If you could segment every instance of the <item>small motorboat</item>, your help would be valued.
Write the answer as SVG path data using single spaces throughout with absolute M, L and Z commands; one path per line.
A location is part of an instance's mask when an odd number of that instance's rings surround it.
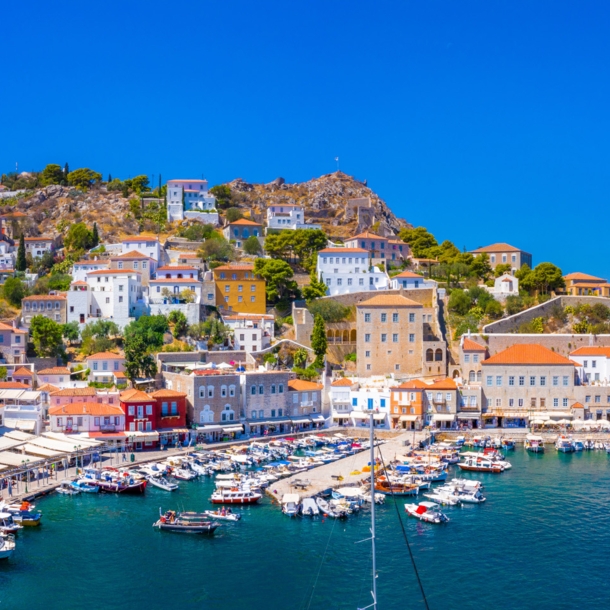
M 60 494 L 70 496 L 77 495 L 81 492 L 72 486 L 71 482 L 67 481 L 63 481 L 59 487 L 55 491 Z
M 320 510 L 314 498 L 306 498 L 302 500 L 301 509 L 301 514 L 305 516 L 312 516 L 319 515 Z
M 317 505 L 320 510 L 325 516 L 329 516 L 333 518 L 346 518 L 348 515 L 347 511 L 338 509 L 330 505 L 324 498 L 318 497 L 316 500 Z
M 195 479 L 198 475 L 194 471 L 182 468 L 177 468 L 172 470 L 172 476 L 178 480 L 182 480 L 189 481 Z
M 504 465 L 489 458 L 482 457 L 481 454 L 473 453 L 463 454 L 465 460 L 457 465 L 459 468 L 466 471 L 485 472 L 497 474 L 502 473 L 505 469 Z
M 282 512 L 286 515 L 290 517 L 295 517 L 299 514 L 300 510 L 300 496 L 297 494 L 290 493 L 288 494 L 284 494 L 281 501 L 282 508 Z
M 461 503 L 461 500 L 459 495 L 448 490 L 438 489 L 431 493 L 423 494 L 428 498 L 433 500 L 441 505 L 451 506 L 455 506 Z
M 506 450 L 514 450 L 515 448 L 515 442 L 513 439 L 509 438 L 504 438 L 506 439 L 502 439 L 502 448 Z
M 149 476 L 146 480 L 153 486 L 166 491 L 174 491 L 180 488 L 177 483 L 173 483 L 169 481 L 163 477 L 155 476 Z
M 212 519 L 218 520 L 231 521 L 235 522 L 240 520 L 242 516 L 241 513 L 233 513 L 230 508 L 213 511 L 211 510 L 202 511 L 204 512 L 202 514 Z
M 449 518 L 441 511 L 438 503 L 425 501 L 418 504 L 405 504 L 405 511 L 411 516 L 425 522 L 437 524 L 449 522 Z
M 5 512 L 0 512 L 0 535 L 15 534 L 21 529 L 23 529 L 22 525 L 15 522 L 12 514 Z
M 544 441 L 543 437 L 531 434 L 528 434 L 525 438 L 525 443 L 524 441 L 525 448 L 528 452 L 537 453 L 544 453 Z
M 249 489 L 231 488 L 219 488 L 211 496 L 210 501 L 215 504 L 257 504 L 262 497 L 262 494 Z
M 8 535 L 4 536 L 0 536 L 0 559 L 7 559 L 13 555 L 16 545 L 15 540 L 13 535 Z
M 203 514 L 191 512 L 184 513 L 180 513 L 170 510 L 164 514 L 160 514 L 160 519 L 152 525 L 162 531 L 182 533 L 205 534 L 213 534 L 215 530 L 220 525 L 216 522 L 207 520 Z
M 585 446 L 583 442 L 579 440 L 574 440 L 573 443 L 574 450 L 575 452 L 579 452 L 584 450 Z
M 87 493 L 98 493 L 100 490 L 99 486 L 94 480 L 81 478 L 70 482 L 72 488 L 80 492 Z
M 561 435 L 557 440 L 555 444 L 556 449 L 560 452 L 566 453 L 570 453 L 575 451 L 574 444 L 571 438 Z
M 39 526 L 41 522 L 42 514 L 40 511 L 35 511 L 35 506 L 24 500 L 19 506 L 13 505 L 5 505 L 3 511 L 11 513 L 14 521 L 22 526 L 33 527 Z

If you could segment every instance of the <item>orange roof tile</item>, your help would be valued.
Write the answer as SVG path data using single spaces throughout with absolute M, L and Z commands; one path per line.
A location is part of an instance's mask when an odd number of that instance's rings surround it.
M 70 284 L 73 285 L 81 285 L 88 286 L 88 284 L 86 281 L 80 280 L 79 281 L 75 281 Z
M 119 397 L 122 402 L 150 402 L 152 399 L 150 395 L 140 390 L 134 389 L 129 389 L 121 393 Z
M 400 278 L 411 278 L 424 280 L 428 278 L 425 278 L 419 274 L 406 270 L 392 277 L 391 279 Z
M 19 376 L 33 377 L 33 374 L 31 370 L 24 367 L 21 367 L 13 371 L 12 377 Z
M 123 259 L 150 259 L 150 257 L 136 250 L 133 250 L 126 253 L 115 256 L 110 258 L 110 260 Z
M 610 347 L 594 346 L 585 346 L 570 352 L 570 356 L 605 356 L 606 358 L 610 358 Z
M 448 379 L 440 380 L 435 382 L 429 386 L 431 389 L 440 390 L 453 390 L 457 389 L 457 385 L 453 379 L 447 378 Z
M 22 301 L 56 300 L 66 300 L 66 295 L 62 294 L 51 295 L 50 293 L 45 295 L 31 295 L 23 298 Z
M 36 389 L 41 392 L 49 392 L 49 393 L 58 391 L 60 389 L 59 388 L 51 384 L 47 383 L 40 386 Z
M 54 237 L 43 236 L 39 236 L 37 237 L 27 237 L 23 240 L 25 241 L 29 241 L 33 242 L 40 241 L 54 241 Z
M 122 409 L 118 406 L 101 403 L 85 402 L 78 402 L 61 405 L 58 405 L 49 407 L 49 415 L 53 416 L 72 415 L 92 415 L 96 416 L 105 415 L 124 415 Z
M 417 390 L 429 388 L 430 386 L 421 380 L 415 379 L 416 380 L 411 380 L 403 383 L 395 387 L 389 389 L 393 390 Z
M 156 272 L 167 271 L 180 271 L 185 270 L 197 272 L 199 271 L 198 268 L 194 267 L 190 265 L 169 265 L 167 266 L 159 267 Z
M 326 248 L 319 251 L 318 254 L 335 254 L 339 255 L 347 253 L 361 253 L 368 254 L 368 250 L 360 248 L 345 248 Z
M 572 409 L 577 408 L 584 408 L 582 404 L 579 402 L 574 402 L 571 407 Z
M 250 263 L 231 263 L 222 265 L 212 270 L 215 272 L 221 270 L 243 270 L 250 271 L 254 269 L 254 265 Z
M 576 280 L 587 281 L 606 282 L 606 280 L 598 277 L 583 273 L 579 272 L 574 272 L 564 276 L 564 280 Z
M 506 243 L 496 243 L 491 245 L 475 249 L 470 252 L 473 253 L 489 253 L 512 252 L 520 252 L 521 250 L 513 246 Z
M 163 389 L 155 391 L 151 395 L 154 399 L 166 398 L 183 398 L 187 396 L 186 393 L 173 390 L 169 389 Z
M 230 223 L 229 224 L 228 226 L 240 225 L 241 226 L 257 226 L 261 227 L 263 226 L 259 223 L 254 222 L 243 218 L 242 218 Z
M 292 379 L 288 381 L 288 386 L 289 390 L 296 391 L 315 391 L 323 389 L 323 385 L 316 383 L 304 380 L 296 379 Z
M 126 379 L 126 376 L 124 372 L 120 371 L 114 371 L 113 374 L 115 378 L 120 379 Z
M 123 360 L 125 356 L 107 351 L 103 352 L 96 353 L 86 357 L 85 360 L 108 360 L 110 359 Z
M 9 330 L 16 333 L 27 334 L 28 332 L 29 331 L 17 328 L 16 328 L 11 325 L 3 323 L 0 323 L 0 330 Z
M 141 235 L 139 236 L 127 237 L 122 239 L 121 242 L 124 243 L 131 242 L 152 241 L 157 242 L 159 241 L 157 237 L 153 235 Z
M 369 307 L 373 306 L 392 307 L 417 307 L 422 308 L 421 304 L 400 295 L 377 295 L 365 301 L 358 303 L 356 307 Z
M 32 389 L 27 385 L 20 382 L 12 381 L 14 382 L 0 382 L 0 389 Z
M 466 337 L 465 337 L 463 342 L 462 349 L 463 351 L 467 351 L 486 352 L 487 348 Z
M 535 344 L 516 344 L 483 361 L 482 365 L 574 365 L 574 362 L 541 345 Z
M 331 383 L 331 386 L 338 387 L 349 387 L 358 382 L 356 382 L 348 378 L 341 378 L 336 380 Z
M 97 392 L 95 388 L 91 387 L 82 387 L 78 388 L 67 388 L 59 390 L 56 392 L 52 392 L 50 396 L 57 397 L 77 397 L 96 396 Z
M 39 375 L 70 375 L 70 370 L 66 367 L 52 367 L 50 368 L 41 370 L 36 373 Z
M 88 276 L 101 275 L 110 275 L 133 274 L 140 275 L 140 271 L 129 270 L 107 269 L 103 269 L 101 270 L 97 270 L 91 271 L 87 273 Z
M 349 238 L 345 241 L 350 241 L 356 239 L 378 239 L 383 241 L 387 241 L 387 238 L 385 237 L 380 236 L 374 233 L 369 231 L 364 232 Z

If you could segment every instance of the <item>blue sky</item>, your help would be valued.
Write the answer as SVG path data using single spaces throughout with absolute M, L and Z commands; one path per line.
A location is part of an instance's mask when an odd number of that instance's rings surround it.
M 379 2 L 346 1 L 242 2 L 173 1 L 39 2 L 24 0 L 3 6 L 0 51 L 4 66 L 0 98 L 0 171 L 40 169 L 48 162 L 88 167 L 123 178 L 143 173 L 171 178 L 205 176 L 213 184 L 239 177 L 252 182 L 267 182 L 280 175 L 292 183 L 334 171 L 336 155 L 342 170 L 368 182 L 401 217 L 467 249 L 503 240 L 533 253 L 534 262 L 553 261 L 566 272 L 579 270 L 610 278 L 604 226 L 608 227 L 609 152 L 609 4 L 601 2 L 444 0 Z

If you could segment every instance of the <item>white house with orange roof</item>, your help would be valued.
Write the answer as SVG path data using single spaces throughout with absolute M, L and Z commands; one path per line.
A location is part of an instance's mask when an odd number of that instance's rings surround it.
M 124 432 L 125 428 L 125 416 L 120 406 L 93 402 L 82 401 L 73 403 L 49 407 L 50 428 L 51 432 L 70 434 L 75 433 L 89 433 L 94 438 L 101 438 L 103 433 L 118 434 L 121 439 L 125 438 Z M 111 440 L 119 440 L 114 435 Z
M 87 402 L 94 402 L 102 404 L 119 405 L 119 391 L 114 389 L 97 389 L 89 386 L 81 387 L 73 387 L 61 389 L 53 389 L 52 384 L 47 384 L 49 395 L 49 404 L 54 406 L 66 404 L 70 404 L 84 401 Z M 38 389 L 42 390 L 42 387 Z
M 110 261 L 109 268 L 120 270 L 132 270 L 138 272 L 141 276 L 142 286 L 145 287 L 149 285 L 150 280 L 156 272 L 158 264 L 156 260 L 151 257 L 136 250 L 131 251 L 115 256 L 110 257 Z
M 325 248 L 318 252 L 316 273 L 319 281 L 323 282 L 328 286 L 327 295 L 331 296 L 377 290 L 387 290 L 390 284 L 387 273 L 372 265 L 368 251 L 361 248 L 345 248 Z
M 17 364 L 24 363 L 27 345 L 28 330 L 17 328 L 15 324 L 11 325 L 0 322 L 0 355 L 8 364 Z
M 76 385 L 81 386 L 85 385 L 84 382 L 76 382 L 72 381 L 71 372 L 67 367 L 52 367 L 50 368 L 42 369 L 36 372 L 38 385 L 49 384 L 53 385 L 61 389 L 69 387 L 73 387 Z
M 221 317 L 226 326 L 230 327 L 233 333 L 233 341 L 234 349 L 250 353 L 259 351 L 270 346 L 274 336 L 274 332 L 275 324 L 273 315 L 263 314 L 238 313 L 234 314 L 226 314 Z
M 519 296 L 519 280 L 511 274 L 505 273 L 499 277 L 495 278 L 493 287 L 484 286 L 485 289 L 493 295 L 496 300 L 501 301 L 505 301 L 508 296 Z
M 218 224 L 219 219 L 216 206 L 216 198 L 209 192 L 207 180 L 193 179 L 172 179 L 167 182 L 167 212 L 169 222 L 181 221 L 186 218 L 195 219 L 206 224 Z
M 224 237 L 229 241 L 234 241 L 237 248 L 242 248 L 244 243 L 248 238 L 253 236 L 259 238 L 261 238 L 263 234 L 263 228 L 261 224 L 244 218 L 242 218 L 226 225 L 223 230 Z
M 378 235 L 370 231 L 365 231 L 344 241 L 347 248 L 359 248 L 367 250 L 369 253 L 373 264 L 385 263 L 389 260 L 393 260 L 391 257 L 392 253 L 396 254 L 396 251 L 390 248 L 389 239 Z
M 164 251 L 157 237 L 153 235 L 140 235 L 138 236 L 134 236 L 126 237 L 121 240 L 121 254 L 127 254 L 136 251 L 149 257 L 161 264 L 164 262 Z
M 346 377 L 336 379 L 331 382 L 329 390 L 330 412 L 330 424 L 341 425 L 351 424 L 352 422 L 350 415 L 352 408 L 352 403 L 351 392 L 357 390 L 359 386 L 357 380 Z
M 34 258 L 41 258 L 46 252 L 52 252 L 55 248 L 55 238 L 51 236 L 40 236 L 36 237 L 28 237 L 24 238 L 24 242 L 26 251 L 26 254 L 30 254 Z
M 89 381 L 94 381 L 102 383 L 112 383 L 116 382 L 116 374 L 125 372 L 125 356 L 110 352 L 99 352 L 94 354 L 87 356 L 85 360 L 87 368 L 90 372 L 89 375 Z M 121 380 L 125 379 L 121 375 Z
M 286 414 L 293 419 L 293 422 L 298 426 L 298 418 L 309 418 L 318 427 L 324 427 L 328 414 L 324 414 L 322 395 L 323 385 L 318 383 L 299 379 L 292 379 L 287 382 L 288 389 Z
M 73 265 L 71 274 L 74 281 L 85 281 L 88 273 L 92 271 L 96 271 L 106 269 L 109 267 L 108 259 L 99 259 L 95 258 L 89 260 L 85 259 L 77 261 Z
M 303 229 L 322 229 L 320 224 L 305 223 L 304 207 L 296 204 L 272 204 L 267 207 L 267 229 L 286 229 L 290 230 Z
M 428 289 L 437 287 L 437 282 L 411 271 L 406 270 L 396 275 L 392 276 L 390 281 L 392 289 L 405 289 L 409 290 L 416 289 Z
M 564 276 L 566 294 L 574 296 L 587 295 L 610 297 L 610 284 L 605 279 L 584 273 L 578 272 L 574 272 Z
M 575 350 L 570 353 L 570 359 L 578 363 L 581 367 L 576 370 L 581 384 L 606 386 L 610 385 L 610 347 L 594 346 L 585 346 Z

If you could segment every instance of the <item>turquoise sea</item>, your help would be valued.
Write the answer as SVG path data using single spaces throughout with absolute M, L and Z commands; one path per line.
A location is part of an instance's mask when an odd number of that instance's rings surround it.
M 242 522 L 225 524 L 210 538 L 158 532 L 151 527 L 161 508 L 206 509 L 213 483 L 209 479 L 181 484 L 181 491 L 171 494 L 150 487 L 142 498 L 107 495 L 51 496 L 37 501 L 44 514 L 42 527 L 26 529 L 18 534 L 18 550 L 11 559 L 0 563 L 0 610 L 163 609 L 347 609 L 362 608 L 370 603 L 370 542 L 359 542 L 369 536 L 369 511 L 344 521 L 319 518 L 288 519 L 266 497 L 261 505 L 244 509 Z M 405 515 L 402 501 L 400 507 L 431 609 L 556 609 L 610 606 L 607 553 L 610 546 L 610 458 L 600 451 L 566 455 L 550 450 L 543 456 L 527 454 L 520 448 L 508 454 L 514 468 L 500 475 L 480 474 L 469 477 L 484 480 L 487 503 L 445 509 L 452 521 L 444 526 L 423 524 Z M 377 512 L 378 609 L 383 610 L 423 608 L 394 505 L 391 499 Z

